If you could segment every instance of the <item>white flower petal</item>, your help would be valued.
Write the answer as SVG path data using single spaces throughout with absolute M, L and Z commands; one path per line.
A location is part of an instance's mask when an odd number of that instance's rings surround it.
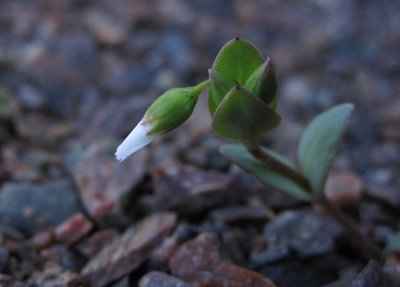
M 132 131 L 121 144 L 117 149 L 115 155 L 117 159 L 121 162 L 127 158 L 127 157 L 136 152 L 154 140 L 158 136 L 151 135 L 147 135 L 148 131 L 150 130 L 150 126 L 144 124 L 143 118 Z

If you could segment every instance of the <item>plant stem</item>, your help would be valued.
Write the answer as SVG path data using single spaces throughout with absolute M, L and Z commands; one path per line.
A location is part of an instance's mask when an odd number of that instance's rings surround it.
M 361 249 L 364 256 L 368 259 L 372 258 L 381 263 L 382 261 L 382 256 L 380 250 L 362 234 L 358 228 L 348 217 L 337 208 L 324 196 L 322 191 L 320 198 L 313 200 L 321 204 L 324 208 L 342 227 L 349 237 L 353 244 Z M 266 166 L 274 169 L 295 181 L 308 192 L 311 194 L 315 194 L 312 189 L 310 184 L 307 178 L 297 170 L 280 162 L 261 149 L 258 145 L 247 147 L 247 149 L 252 155 Z
M 318 202 L 322 205 L 327 212 L 340 224 L 349 237 L 353 244 L 353 245 L 358 247 L 362 250 L 363 254 L 366 259 L 373 259 L 382 264 L 382 255 L 380 250 L 364 235 L 360 231 L 356 225 L 343 213 L 336 207 L 323 195 L 322 195 Z
M 307 179 L 300 172 L 293 168 L 289 166 L 284 164 L 271 156 L 267 153 L 262 150 L 258 145 L 253 145 L 255 146 L 247 147 L 247 149 L 252 155 L 266 166 L 278 171 L 279 172 L 292 179 L 308 192 L 312 189 Z
M 199 94 L 206 88 L 207 88 L 210 82 L 210 80 L 205 80 L 194 87 L 195 91 Z

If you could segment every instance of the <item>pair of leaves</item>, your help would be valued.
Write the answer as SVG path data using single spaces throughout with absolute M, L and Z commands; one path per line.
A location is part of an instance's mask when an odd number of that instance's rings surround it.
M 308 191 L 301 187 L 297 182 L 278 171 L 272 166 L 267 166 L 259 161 L 259 160 L 253 157 L 244 146 L 236 144 L 229 144 L 221 147 L 221 152 L 231 160 L 241 167 L 241 168 L 254 176 L 265 185 L 270 186 L 279 191 L 287 193 L 292 196 L 304 200 L 310 200 L 311 197 Z M 282 156 L 269 149 L 263 148 L 264 152 L 288 167 L 288 168 L 295 169 L 295 167 L 292 163 Z
M 236 38 L 225 45 L 218 54 L 212 68 L 209 72 L 210 76 L 209 97 L 209 107 L 210 113 L 213 117 L 213 128 L 216 133 L 221 136 L 230 139 L 237 140 L 248 146 L 256 144 L 262 135 L 276 127 L 280 122 L 280 117 L 268 104 L 274 100 L 276 92 L 276 82 L 270 60 L 264 63 L 264 59 L 257 49 L 250 43 L 242 39 Z M 265 70 L 269 72 L 270 77 L 257 77 L 259 73 Z M 260 79 L 271 87 L 270 91 L 260 84 Z M 254 92 L 260 92 L 260 95 L 254 94 Z
M 252 174 L 262 182 L 267 185 L 301 199 L 310 199 L 312 195 L 316 199 L 321 195 L 333 157 L 344 130 L 346 123 L 353 108 L 353 104 L 342 104 L 336 106 L 314 118 L 304 131 L 299 144 L 298 151 L 299 172 L 303 174 L 308 180 L 312 190 L 306 190 L 303 188 L 291 178 L 275 169 L 273 166 L 267 166 L 256 159 L 243 147 L 239 145 L 227 145 L 222 147 L 221 152 L 245 170 Z M 264 152 L 271 157 L 273 157 L 289 167 L 295 169 L 297 168 L 286 159 L 276 154 L 269 150 L 264 149 Z

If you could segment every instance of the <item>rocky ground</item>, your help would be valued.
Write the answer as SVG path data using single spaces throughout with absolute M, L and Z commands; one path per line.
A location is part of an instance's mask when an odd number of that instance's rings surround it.
M 329 1 L 307 0 L 298 1 L 134 0 L 95 1 L 85 0 L 1 0 L 0 8 L 0 286 L 138 286 L 143 287 L 230 286 L 280 287 L 301 286 L 400 286 L 400 258 L 394 241 L 385 254 L 385 264 L 365 260 L 340 227 L 318 206 L 299 201 L 262 186 L 223 157 L 217 150 L 225 141 L 211 134 L 205 94 L 201 99 L 192 118 L 181 127 L 120 164 L 114 158 L 115 148 L 139 120 L 150 103 L 162 92 L 170 87 L 191 85 L 207 78 L 207 71 L 222 44 L 237 36 L 249 39 L 275 62 L 279 80 L 279 110 L 285 122 L 263 142 L 293 159 L 298 139 L 307 122 L 316 114 L 339 102 L 353 102 L 356 107 L 332 169 L 326 191 L 330 200 L 350 216 L 365 235 L 382 249 L 398 230 L 400 201 L 400 17 L 400 3 L 396 1 Z

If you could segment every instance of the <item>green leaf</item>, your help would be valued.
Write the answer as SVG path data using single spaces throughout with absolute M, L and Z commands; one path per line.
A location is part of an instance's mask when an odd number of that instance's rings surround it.
M 218 107 L 213 118 L 213 128 L 214 132 L 222 137 L 239 141 L 245 145 L 250 146 L 258 143 L 259 138 L 265 133 L 278 126 L 281 120 L 279 115 L 262 101 L 247 90 L 240 86 L 236 86 L 227 94 Z
M 228 91 L 235 86 L 235 82 L 243 85 L 247 79 L 264 61 L 263 57 L 257 49 L 249 42 L 243 39 L 235 38 L 224 45 L 218 54 L 214 62 L 210 72 L 211 76 L 214 73 L 218 74 L 222 78 L 227 79 L 231 82 L 224 81 L 224 87 L 227 82 L 228 84 Z M 212 76 L 210 78 L 211 82 L 209 92 L 209 109 L 212 116 L 221 100 L 222 100 L 227 93 L 222 90 L 217 90 L 212 88 L 214 84 Z
M 338 144 L 341 138 L 350 114 L 353 109 L 353 104 L 345 103 L 334 107 L 314 118 L 305 130 L 301 138 L 298 150 L 298 160 L 300 168 L 303 173 L 309 180 L 315 195 L 318 195 L 322 192 L 331 163 Z
M 287 177 L 283 174 L 277 171 L 272 167 L 266 166 L 251 155 L 244 146 L 236 144 L 229 144 L 221 147 L 221 152 L 240 167 L 254 176 L 264 184 L 274 188 L 279 191 L 284 192 L 294 197 L 304 200 L 310 200 L 310 195 L 299 185 L 290 178 Z M 283 164 L 293 169 L 295 168 L 292 163 L 282 156 L 271 150 L 263 148 L 263 150 L 271 156 L 278 160 Z

